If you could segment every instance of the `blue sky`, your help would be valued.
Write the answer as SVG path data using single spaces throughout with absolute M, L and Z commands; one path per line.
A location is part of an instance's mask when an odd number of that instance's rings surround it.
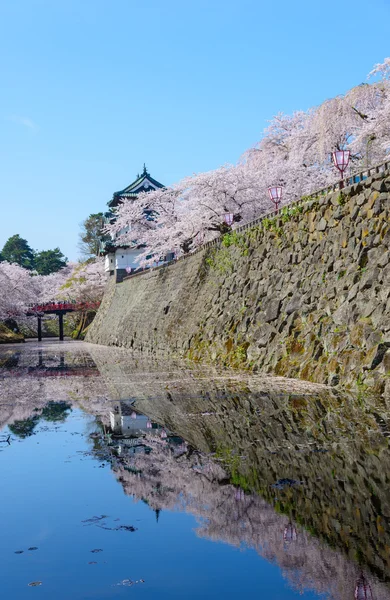
M 45 249 L 59 246 L 70 259 L 77 259 L 79 223 L 92 212 L 103 211 L 113 192 L 132 182 L 145 161 L 153 177 L 168 185 L 194 172 L 209 170 L 229 162 L 235 162 L 246 149 L 257 142 L 267 122 L 275 113 L 307 108 L 362 82 L 374 64 L 390 55 L 390 0 L 334 0 L 322 1 L 199 0 L 0 0 L 0 203 L 0 249 L 8 237 L 16 232 L 28 239 L 32 248 Z

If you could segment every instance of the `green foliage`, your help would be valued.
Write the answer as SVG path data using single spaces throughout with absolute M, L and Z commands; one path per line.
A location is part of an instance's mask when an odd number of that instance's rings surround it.
M 108 238 L 102 234 L 102 230 L 104 223 L 104 216 L 102 212 L 91 214 L 86 218 L 81 225 L 80 240 L 79 247 L 84 257 L 89 257 L 98 256 L 99 254 L 100 245 L 101 241 Z
M 50 422 L 64 422 L 72 409 L 70 404 L 64 401 L 55 402 L 50 400 L 45 406 L 42 411 L 41 416 L 37 414 L 24 420 L 16 420 L 8 427 L 13 434 L 22 439 L 29 437 L 34 434 L 34 430 L 41 418 Z M 35 409 L 36 412 L 39 409 Z
M 266 217 L 262 220 L 261 224 L 265 230 L 270 230 L 274 224 L 275 223 L 275 219 L 270 219 Z
M 23 439 L 32 435 L 35 428 L 39 421 L 39 416 L 35 416 L 22 420 L 17 420 L 12 423 L 9 427 L 10 431 L 19 438 Z
M 233 449 L 222 446 L 217 446 L 215 453 L 215 457 L 221 461 L 230 471 L 236 472 L 240 464 L 240 459 L 239 455 L 235 453 Z
M 59 401 L 57 402 L 51 401 L 43 408 L 41 415 L 46 421 L 55 422 L 64 422 L 68 415 L 71 410 L 71 405 L 64 401 Z
M 47 275 L 58 271 L 66 265 L 68 259 L 64 256 L 58 247 L 53 250 L 33 251 L 26 240 L 22 238 L 17 234 L 8 239 L 3 248 L 0 255 L 0 260 L 7 261 L 11 263 L 15 263 L 29 270 L 35 270 L 41 275 Z
M 233 263 L 232 258 L 227 248 L 221 248 L 219 249 L 213 249 L 209 256 L 205 260 L 206 264 L 211 268 L 215 270 L 221 274 L 230 274 L 233 270 Z
M 345 205 L 346 201 L 347 201 L 346 198 L 342 192 L 340 192 L 336 199 L 337 203 L 342 206 Z
M 234 350 L 232 358 L 233 362 L 238 364 L 243 363 L 246 361 L 247 357 L 247 344 L 242 344 L 244 345 L 237 346 Z
M 281 211 L 281 218 L 283 223 L 290 221 L 291 219 L 300 214 L 302 214 L 303 210 L 303 206 L 301 205 L 296 205 L 292 206 L 285 206 Z
M 58 247 L 53 250 L 49 250 L 37 252 L 34 258 L 34 267 L 37 272 L 41 275 L 48 275 L 58 271 L 62 268 L 66 266 L 68 260 L 63 254 Z
M 233 231 L 225 234 L 222 238 L 222 245 L 227 248 L 231 246 L 235 246 L 239 248 L 243 256 L 247 256 L 249 252 L 248 242 L 247 241 L 245 235 Z
M 278 219 L 278 217 L 273 218 L 271 219 L 267 217 L 263 219 L 262 224 L 263 228 L 266 230 L 273 232 L 277 237 L 281 236 L 283 232 L 281 228 L 277 225 Z
M 19 234 L 15 234 L 8 239 L 1 252 L 2 260 L 17 264 L 30 270 L 34 268 L 34 253 L 26 239 L 21 238 Z
M 11 329 L 4 323 L 0 323 L 0 344 L 3 343 L 8 343 L 23 342 L 24 340 L 24 336 L 21 332 L 16 332 Z

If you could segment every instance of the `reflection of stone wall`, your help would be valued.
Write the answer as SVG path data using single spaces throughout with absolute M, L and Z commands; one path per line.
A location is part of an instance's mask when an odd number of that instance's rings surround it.
M 148 503 L 149 507 L 158 515 L 161 510 L 180 510 L 193 514 L 198 520 L 197 535 L 216 541 L 222 541 L 238 547 L 253 548 L 263 557 L 279 566 L 290 585 L 302 592 L 312 590 L 334 600 L 351 600 L 356 581 L 360 574 L 360 569 L 337 551 L 331 549 L 292 521 L 289 516 L 277 514 L 270 504 L 256 494 L 244 493 L 239 488 L 228 483 L 227 474 L 221 467 L 220 463 L 203 454 L 189 450 L 185 454 L 175 455 L 167 443 L 148 437 L 144 441 L 153 450 L 148 456 L 144 454 L 121 456 L 119 460 L 113 457 L 113 469 L 126 494 Z M 366 573 L 377 600 L 390 598 L 390 590 L 375 580 L 375 576 Z M 284 541 L 284 535 L 289 529 L 297 533 L 293 541 Z
M 334 547 L 342 549 L 353 560 L 360 559 L 386 578 L 390 572 L 390 501 L 388 496 L 390 465 L 389 439 L 385 431 L 390 431 L 390 414 L 385 405 L 366 397 L 364 403 L 349 396 L 340 396 L 325 389 L 306 391 L 297 388 L 289 393 L 288 387 L 278 387 L 278 382 L 253 376 L 240 379 L 217 377 L 199 367 L 192 373 L 180 373 L 174 364 L 154 370 L 141 360 L 135 363 L 120 361 L 115 354 L 108 358 L 110 351 L 91 347 L 92 355 L 113 398 L 133 398 L 137 409 L 181 436 L 200 451 L 216 452 L 233 473 L 233 480 L 246 489 L 257 491 L 280 511 L 290 514 L 305 527 Z M 290 479 L 303 483 L 278 489 L 272 486 L 280 479 Z
M 111 288 L 88 334 L 89 342 L 122 346 L 147 352 L 216 360 L 231 365 L 244 365 L 267 372 L 321 382 L 336 381 L 338 377 L 345 383 L 363 382 L 382 390 L 390 365 L 390 262 L 389 257 L 390 225 L 390 180 L 387 172 L 343 190 L 303 204 L 302 213 L 277 220 L 243 234 L 242 239 L 228 247 L 213 246 L 171 266 L 136 277 Z

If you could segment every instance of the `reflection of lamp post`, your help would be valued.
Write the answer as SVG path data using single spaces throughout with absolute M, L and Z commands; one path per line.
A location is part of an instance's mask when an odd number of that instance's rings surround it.
M 296 529 L 293 524 L 290 521 L 285 528 L 284 531 L 283 536 L 283 540 L 286 542 L 293 542 L 297 540 L 297 533 Z
M 150 429 L 152 428 L 152 423 L 149 419 L 146 424 L 147 428 Z
M 358 580 L 356 584 L 354 596 L 356 600 L 373 600 L 372 590 L 366 578 L 362 574 Z
M 226 224 L 227 224 L 230 228 L 233 223 L 234 219 L 234 214 L 230 213 L 228 213 L 224 215 L 224 219 Z
M 268 190 L 269 196 L 271 201 L 275 204 L 276 210 L 278 210 L 280 202 L 281 202 L 282 194 L 282 187 L 280 186 L 273 186 L 268 188 Z
M 131 414 L 131 418 L 134 419 L 138 418 L 137 417 L 137 414 L 134 410 Z
M 240 488 L 236 488 L 234 494 L 235 500 L 240 501 L 244 500 L 245 496 L 245 491 Z
M 340 171 L 341 177 L 340 188 L 344 187 L 343 186 L 343 181 L 344 174 L 348 166 L 350 157 L 350 150 L 341 150 L 339 151 L 334 151 L 332 154 L 332 159 L 335 167 Z

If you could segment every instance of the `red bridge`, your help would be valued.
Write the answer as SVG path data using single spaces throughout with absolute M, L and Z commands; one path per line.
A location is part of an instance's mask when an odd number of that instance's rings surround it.
M 28 308 L 27 316 L 36 316 L 38 319 L 38 341 L 42 341 L 42 317 L 47 314 L 56 314 L 59 318 L 59 338 L 62 342 L 64 338 L 63 327 L 63 317 L 65 313 L 72 312 L 94 310 L 99 309 L 100 302 L 80 302 L 72 301 L 62 302 L 58 301 L 32 305 Z
M 40 313 L 49 314 L 57 314 L 61 312 L 64 314 L 68 312 L 75 311 L 96 310 L 99 306 L 101 302 L 84 302 L 69 301 L 65 302 L 51 302 L 34 305 L 29 306 L 27 316 L 35 316 Z

